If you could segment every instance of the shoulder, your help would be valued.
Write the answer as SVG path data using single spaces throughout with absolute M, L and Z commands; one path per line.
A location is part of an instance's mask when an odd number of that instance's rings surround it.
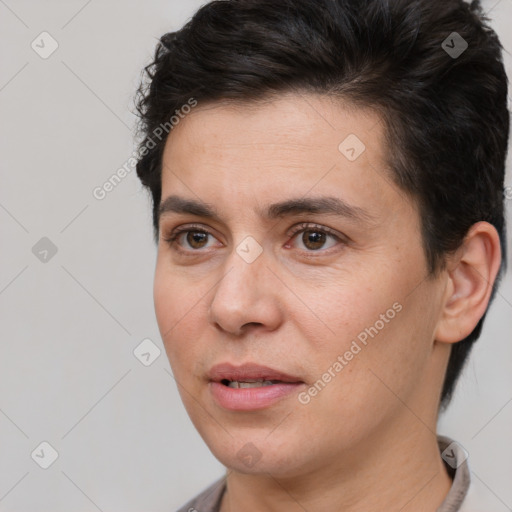
M 226 485 L 225 477 L 222 477 L 207 488 L 180 508 L 177 512 L 218 512 L 221 499 L 225 489 Z

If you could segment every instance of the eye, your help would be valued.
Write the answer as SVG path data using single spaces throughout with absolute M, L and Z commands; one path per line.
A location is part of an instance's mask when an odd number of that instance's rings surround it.
M 340 235 L 334 233 L 328 228 L 312 224 L 303 223 L 295 227 L 290 236 L 296 237 L 303 247 L 299 247 L 299 249 L 309 252 L 319 252 L 318 250 L 323 248 L 325 250 L 329 249 L 335 246 L 337 241 L 343 243 L 344 241 Z M 329 238 L 333 241 L 328 247 L 324 247 Z M 302 233 L 301 238 L 296 236 Z
M 207 245 L 209 237 L 212 237 L 211 233 L 202 228 L 188 225 L 178 228 L 170 233 L 171 234 L 163 239 L 172 247 L 176 245 L 180 248 L 184 248 L 184 252 L 197 251 L 211 246 Z
M 347 243 L 340 234 L 335 233 L 328 228 L 313 224 L 303 223 L 294 227 L 289 236 L 298 240 L 299 244 L 297 248 L 305 252 L 324 252 L 333 247 L 338 243 Z M 200 226 L 187 225 L 174 229 L 168 236 L 163 239 L 171 248 L 184 253 L 199 252 L 203 249 L 211 248 L 214 244 L 209 244 L 209 238 L 214 238 L 212 234 Z M 331 243 L 326 247 L 325 246 L 330 239 Z M 296 236 L 302 233 L 301 237 Z M 286 247 L 290 246 L 289 242 Z

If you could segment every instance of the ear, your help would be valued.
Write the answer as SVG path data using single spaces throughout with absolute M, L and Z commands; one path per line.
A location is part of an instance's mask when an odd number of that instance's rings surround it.
M 482 221 L 473 225 L 468 232 L 462 245 L 448 262 L 448 279 L 440 319 L 437 327 L 435 339 L 440 342 L 453 343 L 460 341 L 470 334 L 486 311 L 501 261 L 501 250 L 499 236 L 496 229 L 491 224 Z

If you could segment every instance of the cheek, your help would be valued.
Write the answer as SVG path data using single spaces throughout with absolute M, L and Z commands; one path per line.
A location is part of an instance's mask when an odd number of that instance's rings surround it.
M 349 393 L 357 401 L 389 393 L 380 379 L 398 391 L 403 390 L 427 362 L 429 353 L 429 337 L 432 326 L 430 319 L 432 307 L 429 301 L 429 291 L 420 286 L 414 293 L 410 293 L 409 279 L 388 273 L 388 278 L 382 273 L 374 276 L 366 275 L 364 279 L 347 279 L 343 281 L 310 288 L 306 296 L 314 314 L 310 311 L 296 315 L 293 321 L 301 327 L 302 334 L 310 347 L 310 362 L 315 378 L 329 380 L 328 386 L 336 395 Z M 327 399 L 330 393 L 322 392 L 323 397 Z
M 319 350 L 319 355 L 323 354 L 334 355 L 349 349 L 352 341 L 359 338 L 363 342 L 369 337 L 368 330 L 375 331 L 373 327 L 377 321 L 378 332 L 386 330 L 388 323 L 383 323 L 379 316 L 390 310 L 385 319 L 390 322 L 389 318 L 395 317 L 398 313 L 393 309 L 394 299 L 398 294 L 390 291 L 387 287 L 383 286 L 376 288 L 369 283 L 377 281 L 370 276 L 363 276 L 359 274 L 339 279 L 330 279 L 320 283 L 297 290 L 297 295 L 304 297 L 305 309 L 299 304 L 288 310 L 293 318 L 293 322 L 302 326 L 303 335 Z
M 156 317 L 159 329 L 173 372 L 179 372 L 187 360 L 194 358 L 193 351 L 198 348 L 196 343 L 190 342 L 199 338 L 199 331 L 201 324 L 197 316 L 204 314 L 205 304 L 202 300 L 204 294 L 196 287 L 188 287 L 180 280 L 179 276 L 172 275 L 157 265 L 153 289 L 153 295 Z
M 373 414 L 382 416 L 402 405 L 401 400 L 408 401 L 420 387 L 428 368 L 432 346 L 433 316 L 434 311 L 428 290 L 419 289 L 409 296 L 400 295 L 383 297 L 369 306 L 361 304 L 361 316 L 357 316 L 357 308 L 352 308 L 347 314 L 351 316 L 346 322 L 352 326 L 357 326 L 348 337 L 342 336 L 337 344 L 339 348 L 336 352 L 330 352 L 330 365 L 339 355 L 343 355 L 343 367 L 332 390 L 331 400 L 343 397 L 346 401 L 347 410 L 356 415 L 366 413 L 357 411 L 363 402 Z

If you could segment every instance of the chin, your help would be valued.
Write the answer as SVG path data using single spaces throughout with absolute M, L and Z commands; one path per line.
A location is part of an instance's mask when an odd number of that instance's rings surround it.
M 297 449 L 288 442 L 284 445 L 275 438 L 275 443 L 264 440 L 268 435 L 268 430 L 260 436 L 256 435 L 250 436 L 237 435 L 232 431 L 233 437 L 225 436 L 223 443 L 205 439 L 210 450 L 219 462 L 230 470 L 245 474 L 278 476 L 283 478 L 295 476 L 300 473 L 301 461 L 297 460 Z

